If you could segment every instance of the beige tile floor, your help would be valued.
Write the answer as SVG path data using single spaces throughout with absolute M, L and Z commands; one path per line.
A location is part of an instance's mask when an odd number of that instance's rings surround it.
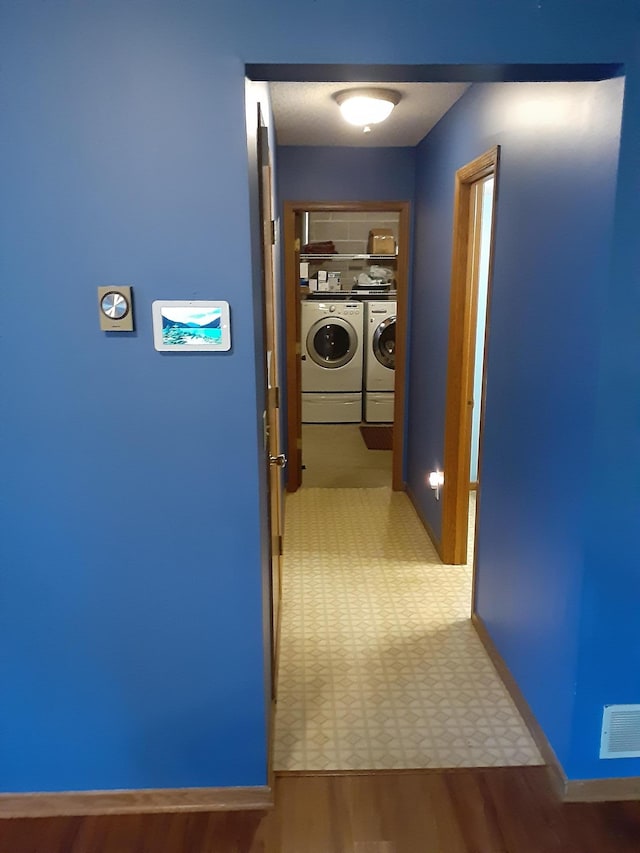
M 302 444 L 304 470 L 302 481 L 304 487 L 345 488 L 355 488 L 385 486 L 391 485 L 392 451 L 368 450 L 361 435 L 357 424 L 302 424 Z
M 282 622 L 274 762 L 275 770 L 344 770 L 458 767 L 538 764 L 543 763 L 522 721 L 470 623 L 471 567 L 442 565 L 405 494 L 379 487 L 352 489 L 304 488 L 288 497 L 284 553 Z

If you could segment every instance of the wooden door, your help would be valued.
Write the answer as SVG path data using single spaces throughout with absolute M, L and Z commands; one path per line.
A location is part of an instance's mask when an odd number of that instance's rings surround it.
M 482 225 L 482 192 L 484 183 L 490 176 L 494 177 L 493 189 L 494 207 L 497 190 L 497 174 L 500 150 L 496 147 L 456 172 L 454 211 L 452 274 L 445 425 L 444 474 L 441 546 L 440 551 L 443 561 L 450 564 L 465 564 L 467 560 L 472 415 L 473 411 L 474 364 L 478 302 L 478 275 Z M 489 251 L 489 290 L 490 284 L 493 252 L 492 241 Z
M 281 590 L 282 519 L 282 470 L 287 462 L 281 450 L 280 429 L 280 393 L 278 383 L 278 348 L 277 303 L 275 284 L 273 249 L 275 238 L 275 227 L 272 202 L 272 175 L 268 137 L 268 132 L 259 113 L 258 142 L 260 211 L 264 302 L 264 316 L 266 396 L 265 427 L 265 448 L 269 487 L 269 515 L 271 558 L 271 584 L 272 690 L 275 695 Z

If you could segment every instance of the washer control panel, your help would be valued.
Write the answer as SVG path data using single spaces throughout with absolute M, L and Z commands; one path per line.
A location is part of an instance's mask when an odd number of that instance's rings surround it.
M 362 309 L 360 305 L 347 305 L 342 309 L 341 313 L 348 316 L 351 315 L 358 315 L 362 313 Z
M 329 302 L 317 304 L 317 310 L 322 313 L 333 314 L 338 314 L 342 317 L 349 316 L 355 316 L 362 315 L 363 311 L 363 304 L 358 302 L 352 303 L 347 303 L 341 302 L 339 303 Z

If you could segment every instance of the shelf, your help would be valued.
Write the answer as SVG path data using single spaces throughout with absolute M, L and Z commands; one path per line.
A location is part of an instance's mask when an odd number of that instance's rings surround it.
M 337 299 L 342 298 L 355 300 L 366 298 L 373 298 L 382 301 L 390 297 L 395 300 L 398 291 L 396 289 L 383 291 L 373 290 L 333 291 L 311 291 L 306 287 L 300 287 L 301 294 L 308 299 Z
M 397 261 L 397 255 L 385 255 L 363 254 L 352 253 L 346 254 L 317 254 L 312 253 L 308 254 L 299 254 L 300 261 L 315 261 L 338 260 L 356 260 Z

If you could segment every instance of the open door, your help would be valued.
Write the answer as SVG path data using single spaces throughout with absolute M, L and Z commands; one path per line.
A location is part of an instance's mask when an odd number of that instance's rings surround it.
M 264 326 L 266 353 L 266 391 L 265 432 L 266 464 L 268 469 L 270 541 L 271 545 L 272 683 L 272 694 L 275 695 L 281 588 L 282 521 L 282 470 L 286 464 L 286 457 L 281 453 L 278 373 L 278 341 L 273 249 L 275 238 L 275 227 L 272 202 L 272 177 L 268 133 L 258 109 L 258 139 L 260 218 L 264 303 Z
M 446 564 L 463 564 L 467 562 L 469 496 L 472 462 L 473 410 L 480 408 L 479 427 L 481 432 L 484 381 L 484 342 L 488 325 L 488 309 L 493 253 L 494 211 L 496 198 L 499 150 L 497 146 L 456 172 L 454 209 L 452 274 L 445 425 L 444 468 L 441 556 Z M 481 310 L 484 322 L 480 324 L 482 340 L 478 340 L 479 293 L 484 301 Z M 481 359 L 480 371 L 476 371 L 476 362 Z M 483 203 L 488 195 L 490 204 Z M 481 282 L 480 276 L 486 276 L 486 281 Z

